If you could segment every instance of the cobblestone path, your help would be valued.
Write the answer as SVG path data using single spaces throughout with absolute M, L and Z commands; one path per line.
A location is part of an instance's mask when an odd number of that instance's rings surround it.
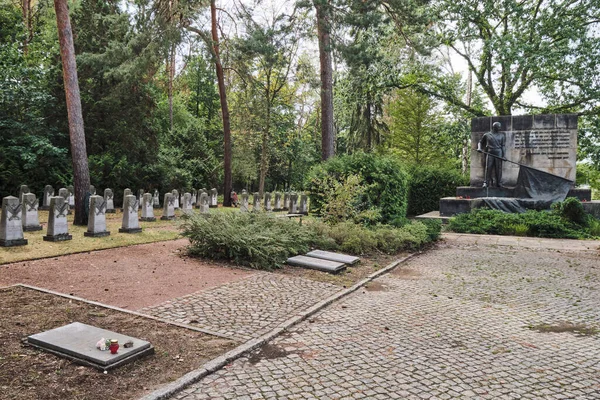
M 142 308 L 140 312 L 178 322 L 193 325 L 243 341 L 265 334 L 298 312 L 305 310 L 319 301 L 342 289 L 337 286 L 296 277 L 291 277 L 270 273 L 258 272 L 245 279 L 171 300 L 156 306 Z
M 596 252 L 564 252 L 480 244 L 476 245 L 450 240 L 436 249 L 412 259 L 391 273 L 371 283 L 368 288 L 355 293 L 327 308 L 251 355 L 241 358 L 178 394 L 175 398 L 188 400 L 211 399 L 439 399 L 462 398 L 501 399 L 600 399 L 600 337 L 592 334 L 600 325 L 600 255 Z M 542 332 L 546 330 L 579 332 Z

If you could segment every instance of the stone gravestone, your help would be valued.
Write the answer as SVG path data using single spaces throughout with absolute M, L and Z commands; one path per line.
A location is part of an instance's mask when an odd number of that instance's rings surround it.
M 205 214 L 209 213 L 210 203 L 210 202 L 208 194 L 204 192 L 200 194 L 200 213 Z
M 172 193 L 166 193 L 164 197 L 163 208 L 163 214 L 161 218 L 161 220 L 171 220 L 175 219 L 175 201 L 174 197 Z
M 261 198 L 258 192 L 254 192 L 253 195 L 253 212 L 260 212 L 261 210 Z
M 210 201 L 209 206 L 212 208 L 217 208 L 218 206 L 218 192 L 216 188 L 212 188 L 210 192 Z
M 143 196 L 145 192 L 143 189 L 139 189 L 138 192 L 138 200 L 139 204 L 141 204 L 143 199 Z
M 183 195 L 182 210 L 182 211 L 186 213 L 190 213 L 193 211 L 192 200 L 191 202 L 192 196 L 190 193 L 186 193 Z
M 18 197 L 21 202 L 23 201 L 23 195 L 26 194 L 30 193 L 30 190 L 27 185 L 21 185 L 19 191 L 19 197 Z
M 282 197 L 280 192 L 275 192 L 274 195 L 274 211 L 281 211 L 282 209 Z
M 104 191 L 104 200 L 106 203 L 106 213 L 116 213 L 116 210 L 114 206 L 114 194 L 112 190 L 113 189 L 107 188 Z
M 197 203 L 197 191 L 196 189 L 192 189 L 191 196 L 192 196 L 191 199 L 192 207 L 196 205 Z
M 42 206 L 39 208 L 42 210 L 49 210 L 50 208 L 50 198 L 55 195 L 54 194 L 54 190 L 51 185 L 46 185 L 44 189 L 44 192 L 42 200 Z
M 242 190 L 242 192 L 240 196 L 240 211 L 243 212 L 248 212 L 249 210 L 249 196 L 246 190 Z
M 288 211 L 290 206 L 290 194 L 289 192 L 285 192 L 283 198 L 283 209 L 284 211 Z
M 267 192 L 264 196 L 264 210 L 267 211 L 272 211 L 271 200 L 271 194 Z
M 38 210 L 39 206 L 39 202 L 34 193 L 24 193 L 22 196 L 22 221 L 23 231 L 35 231 L 42 230 L 42 227 L 39 223 Z
M 182 192 L 180 195 L 179 200 L 179 204 L 181 209 L 184 209 L 185 207 L 184 197 L 184 193 Z
M 0 219 L 0 247 L 6 247 L 26 245 L 28 243 L 25 238 L 24 240 L 22 222 L 22 205 L 17 197 L 9 196 L 2 199 L 2 207 Z
M 68 208 L 69 209 L 68 214 L 71 214 L 70 207 L 68 203 L 69 194 L 68 189 L 64 188 L 60 188 L 58 192 L 58 196 L 63 197 L 65 200 L 65 204 L 67 204 Z
M 96 190 L 95 186 L 91 185 L 90 184 L 89 191 L 90 195 L 96 195 Z
M 47 235 L 42 237 L 44 241 L 51 241 L 53 242 L 71 240 L 72 236 L 68 232 L 68 224 L 67 220 L 68 208 L 68 204 L 62 196 L 56 196 L 50 198 L 50 205 L 47 230 Z
M 289 214 L 298 214 L 298 194 L 294 193 L 291 193 L 289 199 Z
M 87 237 L 102 237 L 110 235 L 110 232 L 106 228 L 106 218 L 105 214 L 107 211 L 107 200 L 101 196 L 93 195 L 90 198 L 90 206 L 88 218 L 87 230 L 83 235 Z M 106 189 L 105 191 L 105 197 L 106 195 Z
M 308 215 L 308 197 L 307 195 L 303 193 L 300 197 L 299 212 L 301 214 Z
M 159 192 L 156 188 L 154 191 L 153 200 L 153 207 L 157 209 L 160 208 L 160 197 Z
M 67 188 L 69 191 L 69 196 L 68 203 L 70 208 L 73 208 L 75 205 L 74 186 L 67 186 Z
M 125 212 L 125 198 L 130 195 L 132 195 L 132 193 L 131 189 L 127 188 L 125 190 L 124 188 L 122 203 L 122 212 Z
M 124 200 L 124 210 L 123 212 L 122 227 L 118 229 L 120 233 L 140 233 L 142 230 L 139 224 L 138 212 L 139 206 L 139 202 L 136 197 L 132 195 L 127 195 Z
M 180 208 L 179 199 L 179 192 L 175 189 L 173 189 L 171 193 L 173 194 L 174 200 L 174 207 L 175 209 L 179 209 Z
M 149 193 L 144 193 L 141 204 L 142 210 L 142 215 L 140 220 L 147 222 L 152 222 L 156 221 L 153 210 L 154 210 L 153 205 L 153 196 Z

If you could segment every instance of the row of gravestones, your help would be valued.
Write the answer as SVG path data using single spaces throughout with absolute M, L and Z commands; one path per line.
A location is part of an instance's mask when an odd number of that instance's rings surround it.
M 266 211 L 287 211 L 291 214 L 301 214 L 308 215 L 308 196 L 305 194 L 298 194 L 293 192 L 279 193 L 281 192 L 265 193 L 262 199 L 258 191 L 253 194 L 253 212 Z M 249 212 L 249 195 L 244 189 L 240 196 L 240 211 L 245 212 Z

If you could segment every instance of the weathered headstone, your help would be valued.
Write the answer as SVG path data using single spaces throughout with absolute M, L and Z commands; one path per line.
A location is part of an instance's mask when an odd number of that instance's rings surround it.
M 180 195 L 179 200 L 179 204 L 181 209 L 184 209 L 185 207 L 184 195 L 183 191 Z
M 102 237 L 110 235 L 110 232 L 106 228 L 106 218 L 105 214 L 107 211 L 107 202 L 103 196 L 93 195 L 90 198 L 90 207 L 88 217 L 87 231 L 83 233 L 85 237 Z M 106 194 L 106 189 L 104 193 Z
M 49 217 L 48 216 L 47 235 L 42 237 L 44 241 L 51 241 L 53 242 L 71 240 L 72 236 L 68 232 L 68 225 L 67 218 L 69 205 L 62 196 L 55 196 L 50 198 Z
M 42 206 L 39 208 L 42 210 L 49 210 L 50 206 L 50 198 L 55 195 L 54 194 L 54 190 L 52 186 L 48 185 L 46 185 L 44 189 L 44 191 L 42 201 Z
M 141 206 L 142 210 L 142 215 L 140 219 L 142 221 L 148 222 L 152 222 L 156 220 L 153 210 L 154 210 L 153 205 L 153 196 L 149 193 L 145 193 L 142 198 Z
M 136 197 L 137 196 L 129 195 L 124 198 L 124 209 L 123 213 L 122 226 L 119 230 L 120 233 L 138 233 L 142 231 L 142 229 L 139 225 L 138 211 L 139 207 L 139 202 Z
M 69 191 L 69 196 L 68 203 L 70 208 L 73 208 L 75 205 L 74 186 L 67 186 L 67 188 Z
M 66 203 L 70 211 L 67 213 L 71 214 L 70 208 L 68 204 L 69 193 L 67 188 L 60 188 L 58 192 L 58 196 L 63 197 L 65 200 L 65 205 Z
M 192 201 L 191 203 L 192 196 L 191 194 L 186 192 L 183 196 L 182 209 L 183 212 L 186 213 L 191 213 L 193 210 Z
M 280 211 L 283 209 L 282 202 L 282 196 L 280 192 L 275 192 L 274 195 L 274 211 Z
M 2 199 L 2 207 L 0 219 L 0 247 L 6 247 L 26 245 L 28 241 L 23 237 L 22 216 L 22 205 L 17 197 L 9 196 Z
M 175 219 L 175 201 L 174 197 L 172 193 L 167 193 L 164 195 L 163 210 L 163 214 L 161 218 L 161 220 L 171 220 Z
M 124 188 L 122 203 L 122 212 L 125 212 L 125 198 L 128 196 L 133 194 L 131 189 L 127 188 L 125 190 Z
M 112 189 L 108 188 L 107 187 L 104 191 L 104 200 L 106 203 L 106 213 L 116 213 L 116 210 L 114 206 L 114 194 Z
M 160 195 L 158 190 L 156 189 L 154 190 L 153 201 L 153 207 L 156 209 L 160 208 Z
M 246 190 L 242 190 L 242 192 L 240 196 L 240 211 L 243 212 L 248 212 L 249 210 L 249 196 Z
M 290 206 L 290 194 L 289 192 L 285 192 L 283 198 L 283 210 L 288 211 Z
M 192 206 L 195 206 L 197 203 L 197 191 L 196 189 L 192 189 L 191 196 L 192 196 L 191 199 Z
M 292 214 L 298 214 L 298 194 L 294 192 L 290 194 L 289 203 L 289 213 Z
M 24 193 L 22 196 L 22 219 L 23 231 L 35 231 L 42 230 L 42 227 L 39 222 L 38 210 L 39 206 L 39 202 L 34 193 Z
M 299 209 L 299 213 L 301 214 L 308 215 L 308 197 L 307 195 L 303 193 L 300 197 Z
M 200 196 L 200 213 L 205 214 L 209 213 L 210 203 L 209 197 L 208 194 L 203 192 Z
M 141 205 L 143 198 L 143 196 L 145 192 L 143 189 L 139 189 L 138 191 L 137 198 L 140 205 Z
M 260 212 L 262 208 L 261 207 L 261 198 L 259 193 L 258 192 L 254 192 L 253 195 L 253 212 Z
M 218 206 L 218 192 L 216 188 L 212 188 L 210 192 L 210 202 L 209 204 L 211 208 L 217 208 Z
M 272 211 L 271 200 L 271 193 L 268 193 L 268 192 L 264 194 L 264 210 L 267 211 Z
M 31 192 L 28 186 L 26 185 L 21 185 L 19 191 L 19 197 L 18 197 L 21 202 L 23 201 L 23 195 Z
M 179 209 L 180 208 L 179 197 L 179 192 L 175 189 L 173 189 L 171 193 L 173 194 L 174 200 L 174 207 L 175 209 Z
M 89 187 L 89 191 L 90 195 L 96 195 L 96 189 L 94 185 L 90 185 Z

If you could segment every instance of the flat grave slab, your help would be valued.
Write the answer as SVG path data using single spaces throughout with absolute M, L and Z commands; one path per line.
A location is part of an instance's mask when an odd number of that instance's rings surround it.
M 292 257 L 287 259 L 287 264 L 322 271 L 332 273 L 336 273 L 341 271 L 346 268 L 346 264 L 339 262 L 332 261 L 311 257 L 299 255 L 299 256 Z
M 344 254 L 326 251 L 320 250 L 315 250 L 306 254 L 307 256 L 326 260 L 344 263 L 350 265 L 357 263 L 361 260 L 359 257 L 352 256 Z
M 75 362 L 105 370 L 111 369 L 125 364 L 145 355 L 154 354 L 154 349 L 149 342 L 78 322 L 75 322 L 64 326 L 30 336 L 26 339 L 30 345 L 73 360 Z M 110 351 L 101 351 L 96 348 L 96 344 L 101 338 L 118 340 L 120 346 L 117 353 L 112 355 Z M 134 345 L 125 349 L 124 344 L 130 340 Z

